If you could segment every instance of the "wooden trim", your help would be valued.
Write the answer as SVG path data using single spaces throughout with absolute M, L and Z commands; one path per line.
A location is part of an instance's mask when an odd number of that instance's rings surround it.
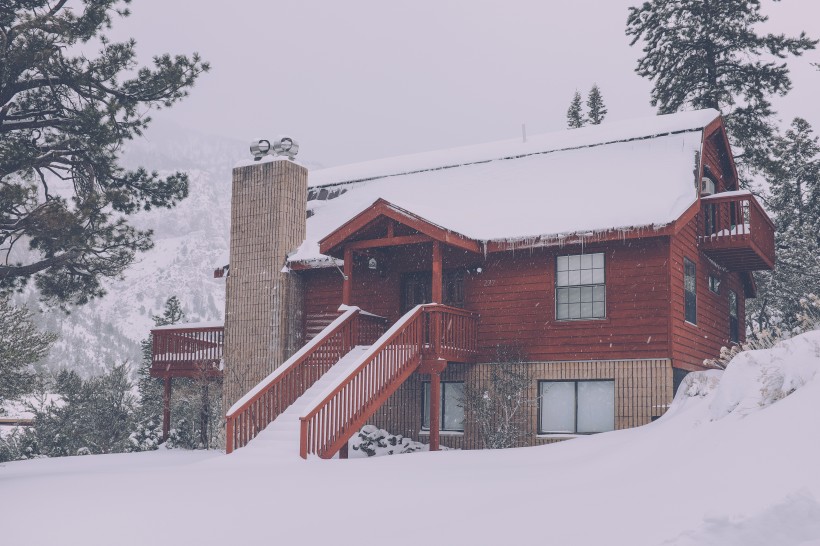
M 350 305 L 351 299 L 352 276 L 353 270 L 353 254 L 352 249 L 346 248 L 344 252 L 344 271 L 342 295 L 342 305 Z
M 427 235 L 391 236 L 388 234 L 387 238 L 374 239 L 350 242 L 344 245 L 345 249 L 359 250 L 384 247 L 429 243 L 435 240 Z
M 494 240 L 486 242 L 487 253 L 494 253 L 536 248 L 561 247 L 581 244 L 586 245 L 594 243 L 602 243 L 612 241 L 620 241 L 636 239 L 647 239 L 668 236 L 674 233 L 674 221 L 659 228 L 649 226 L 637 227 L 629 230 L 613 229 L 593 233 L 588 235 L 578 234 L 572 234 L 562 237 L 556 236 L 536 237 L 514 241 L 502 241 Z
M 430 419 L 429 438 L 429 451 L 438 451 L 440 440 L 439 434 L 440 430 L 441 394 L 441 382 L 440 373 L 434 372 L 430 374 L 430 387 L 429 410 Z
M 432 303 L 443 303 L 443 271 L 441 246 L 439 241 L 433 241 L 432 248 L 432 288 L 431 295 Z
M 369 207 L 338 228 L 319 242 L 321 254 L 331 255 L 353 235 L 380 217 L 388 218 L 418 231 L 432 238 L 452 246 L 476 253 L 482 253 L 482 245 L 477 241 L 465 236 L 432 223 L 421 217 L 394 205 L 385 200 L 380 198 Z

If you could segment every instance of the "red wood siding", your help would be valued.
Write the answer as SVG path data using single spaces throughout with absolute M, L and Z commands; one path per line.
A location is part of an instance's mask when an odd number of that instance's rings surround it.
M 584 247 L 586 253 L 605 252 L 606 296 L 606 319 L 567 321 L 556 321 L 555 316 L 555 264 L 557 255 L 581 254 L 580 246 L 491 255 L 481 274 L 468 277 L 465 289 L 465 308 L 480 313 L 479 340 L 482 351 L 479 362 L 492 362 L 497 345 L 520 342 L 529 360 L 536 361 L 659 358 L 668 357 L 666 319 L 668 310 L 667 243 L 663 238 L 650 239 Z
M 339 316 L 338 309 L 341 303 L 342 275 L 336 268 L 307 270 L 299 272 L 304 281 L 305 303 L 304 301 L 305 333 L 304 338 L 306 342 L 310 340 L 326 326 Z
M 672 238 L 670 247 L 671 309 L 672 356 L 673 366 L 690 370 L 703 370 L 703 360 L 717 357 L 721 348 L 729 344 L 729 326 L 728 289 L 733 290 L 737 294 L 738 302 L 739 335 L 741 341 L 745 339 L 745 301 L 743 284 L 739 274 L 721 271 L 714 263 L 699 252 L 696 241 L 696 234 L 699 218 L 695 218 L 687 224 L 681 232 Z M 685 257 L 696 263 L 697 325 L 686 323 L 684 312 L 684 283 L 683 262 Z M 710 291 L 708 285 L 708 277 L 710 273 L 722 279 L 718 295 Z

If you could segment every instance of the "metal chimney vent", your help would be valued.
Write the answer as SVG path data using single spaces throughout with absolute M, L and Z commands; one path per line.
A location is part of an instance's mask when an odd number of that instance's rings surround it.
M 299 146 L 295 140 L 289 137 L 280 137 L 272 142 L 266 139 L 260 139 L 252 142 L 250 146 L 250 151 L 253 156 L 255 161 L 259 161 L 266 155 L 270 154 L 276 156 L 285 156 L 292 160 L 294 159 L 298 152 Z

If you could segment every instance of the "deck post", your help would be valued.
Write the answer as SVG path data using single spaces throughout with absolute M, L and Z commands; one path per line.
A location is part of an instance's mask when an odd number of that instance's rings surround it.
M 339 459 L 348 459 L 348 442 L 345 442 L 343 446 L 340 448 L 338 453 L 339 455 Z
M 440 405 L 441 395 L 440 372 L 434 371 L 430 373 L 430 393 L 429 408 L 430 422 L 429 439 L 430 451 L 439 451 L 439 439 L 440 419 L 441 410 Z
M 432 284 L 431 295 L 432 303 L 443 304 L 443 271 L 441 247 L 439 241 L 434 240 L 432 244 Z
M 168 439 L 170 432 L 170 423 L 172 382 L 172 378 L 168 375 L 164 376 L 163 407 L 163 414 L 162 437 L 163 442 Z
M 344 263 L 343 268 L 344 276 L 343 280 L 342 301 L 344 305 L 351 305 L 351 289 L 353 265 L 353 254 L 352 249 L 346 247 L 344 251 Z

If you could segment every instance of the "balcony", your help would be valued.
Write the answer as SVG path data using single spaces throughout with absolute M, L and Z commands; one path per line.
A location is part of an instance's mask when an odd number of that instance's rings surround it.
M 219 377 L 222 373 L 220 365 L 223 352 L 223 336 L 224 328 L 221 323 L 189 323 L 159 327 L 151 330 L 152 338 L 152 361 L 150 373 L 154 377 Z
M 775 260 L 774 233 L 774 224 L 752 194 L 746 191 L 734 191 L 701 198 L 701 213 L 699 223 L 699 245 L 703 252 L 713 260 L 731 271 L 742 272 L 773 269 Z

